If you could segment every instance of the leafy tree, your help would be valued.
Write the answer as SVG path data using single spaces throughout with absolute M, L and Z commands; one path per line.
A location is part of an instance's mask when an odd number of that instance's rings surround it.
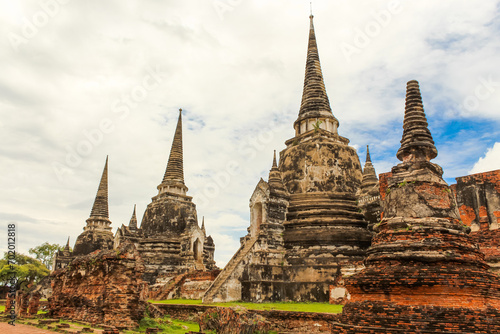
M 0 260 L 0 282 L 6 285 L 16 281 L 17 289 L 30 284 L 36 284 L 45 276 L 49 275 L 50 271 L 43 263 L 38 260 L 23 254 L 16 253 L 14 257 L 10 256 L 5 251 L 3 259 Z
M 46 242 L 38 246 L 28 250 L 29 254 L 34 255 L 36 259 L 40 260 L 48 269 L 52 269 L 53 259 L 58 250 L 63 250 L 65 247 L 58 244 L 51 244 Z

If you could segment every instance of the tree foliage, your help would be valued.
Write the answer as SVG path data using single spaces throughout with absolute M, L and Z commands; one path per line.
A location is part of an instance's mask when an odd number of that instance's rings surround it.
M 6 251 L 3 258 L 0 261 L 0 282 L 4 285 L 16 282 L 18 290 L 22 286 L 30 284 L 36 284 L 45 276 L 49 275 L 50 271 L 43 263 L 38 260 L 23 254 L 16 253 L 15 256 L 9 255 Z
M 51 244 L 46 242 L 38 246 L 28 250 L 29 254 L 34 255 L 36 259 L 40 260 L 48 269 L 52 269 L 53 259 L 58 250 L 63 250 L 65 247 L 58 244 Z

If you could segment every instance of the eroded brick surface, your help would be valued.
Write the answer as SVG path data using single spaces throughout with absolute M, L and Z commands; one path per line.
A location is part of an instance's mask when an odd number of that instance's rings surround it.
M 385 188 L 384 216 L 380 224 L 375 227 L 376 235 L 373 239 L 365 261 L 366 269 L 345 280 L 351 296 L 344 309 L 341 321 L 333 326 L 332 332 L 337 333 L 500 333 L 500 281 L 498 276 L 488 271 L 489 266 L 485 263 L 485 255 L 481 253 L 469 235 L 470 228 L 461 222 L 453 192 L 442 179 L 442 169 L 429 161 L 437 155 L 427 124 L 417 82 L 409 81 L 407 91 L 404 130 L 402 145 L 397 155 L 402 162 L 393 168 L 386 178 L 381 176 L 381 188 Z M 487 211 L 478 206 L 477 217 Z M 455 191 L 460 195 L 460 184 Z
M 147 285 L 142 279 L 144 267 L 133 245 L 125 244 L 116 250 L 94 252 L 88 255 L 75 258 L 66 268 L 52 272 L 52 285 L 53 293 L 49 300 L 50 316 L 60 318 L 68 318 L 98 324 L 104 324 L 114 326 L 118 328 L 129 328 L 136 327 L 138 322 L 143 316 L 147 298 Z

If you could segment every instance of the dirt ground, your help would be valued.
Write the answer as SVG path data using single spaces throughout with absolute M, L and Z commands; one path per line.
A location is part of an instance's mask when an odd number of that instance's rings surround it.
M 52 331 L 45 330 L 31 326 L 27 325 L 19 324 L 14 325 L 16 326 L 8 325 L 10 324 L 4 322 L 0 322 L 0 333 L 5 334 L 54 334 L 54 332 Z

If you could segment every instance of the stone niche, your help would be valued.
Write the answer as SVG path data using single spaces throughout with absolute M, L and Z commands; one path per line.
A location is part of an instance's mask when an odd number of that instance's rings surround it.
M 55 271 L 51 274 L 53 294 L 49 299 L 50 316 L 57 318 L 66 318 L 98 324 L 104 324 L 123 329 L 136 327 L 143 314 L 147 304 L 148 286 L 142 279 L 144 266 L 134 246 L 129 243 L 125 243 L 115 250 L 97 251 L 87 255 L 77 257 L 65 268 Z

